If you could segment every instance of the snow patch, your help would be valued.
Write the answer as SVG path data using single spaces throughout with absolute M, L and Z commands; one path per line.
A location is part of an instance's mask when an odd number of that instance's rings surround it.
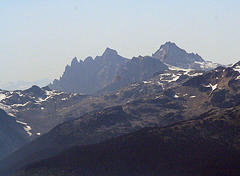
M 175 93 L 174 98 L 178 98 L 180 97 L 176 94 Z
M 16 107 L 23 107 L 30 103 L 31 102 L 27 102 L 24 104 L 14 104 L 11 106 Z
M 240 66 L 238 65 L 237 65 L 232 69 L 235 71 L 239 72 L 240 74 Z
M 12 107 L 1 103 L 0 104 L 0 109 L 2 109 L 9 115 L 15 117 L 14 113 L 18 112 L 18 111 L 11 108 Z
M 67 99 L 69 98 L 63 98 L 60 100 L 65 101 L 69 100 Z
M 0 94 L 0 102 L 6 98 L 6 95 L 4 94 Z
M 205 69 L 214 69 L 220 65 L 215 63 L 214 63 L 210 61 L 200 62 L 196 61 L 193 63 L 201 65 L 200 66 L 200 68 Z
M 166 80 L 170 83 L 171 82 L 173 82 L 177 81 L 180 77 L 180 75 L 177 75 L 173 74 L 172 79 L 173 80 Z
M 143 81 L 144 84 L 151 84 L 153 82 L 149 81 Z
M 235 80 L 239 80 L 240 79 L 240 75 L 236 77 Z
M 17 123 L 24 125 L 24 127 L 23 127 L 25 131 L 26 131 L 29 136 L 33 136 L 32 135 L 31 131 L 32 129 L 27 123 L 16 120 Z
M 204 74 L 202 73 L 196 73 L 192 74 L 188 74 L 188 76 L 195 77 L 196 76 L 200 76 Z
M 204 85 L 204 87 L 211 87 L 211 88 L 213 92 L 216 88 L 217 89 L 218 84 L 212 85 L 211 83 L 208 85 Z

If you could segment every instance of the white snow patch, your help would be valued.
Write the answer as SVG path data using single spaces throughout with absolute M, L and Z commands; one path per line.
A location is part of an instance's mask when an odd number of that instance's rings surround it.
M 180 97 L 176 94 L 175 93 L 174 98 L 178 98 Z
M 41 106 L 41 110 L 44 110 L 46 108 L 42 107 Z
M 204 87 L 211 87 L 211 88 L 213 92 L 216 88 L 217 89 L 218 84 L 212 85 L 211 83 L 208 85 L 204 85 Z
M 177 67 L 171 65 L 165 64 L 168 66 L 169 70 L 181 71 L 188 72 L 192 71 L 192 69 L 185 69 Z
M 197 64 L 201 65 L 200 66 L 200 68 L 205 69 L 214 69 L 214 68 L 218 67 L 219 64 L 214 63 L 210 61 L 202 62 L 195 61 L 194 63 Z
M 14 104 L 11 106 L 16 107 L 23 107 L 30 103 L 31 102 L 27 102 L 24 104 Z
M 67 99 L 69 98 L 63 98 L 60 100 L 65 101 L 69 100 Z
M 23 125 L 27 125 L 27 123 L 16 120 L 16 122 Z
M 144 84 L 151 84 L 153 82 L 149 81 L 143 81 Z
M 187 74 L 192 77 L 199 76 L 203 75 L 203 73 L 196 73 L 192 74 Z
M 238 65 L 237 65 L 232 69 L 235 71 L 239 72 L 240 74 L 240 66 Z
M 173 80 L 166 80 L 170 83 L 171 82 L 177 81 L 178 80 L 180 76 L 178 75 L 173 74 L 172 79 Z
M 211 83 L 210 85 L 212 89 L 213 92 L 215 89 L 217 89 L 218 84 L 212 85 Z
M 0 101 L 4 100 L 6 97 L 6 95 L 4 94 L 0 94 Z
M 40 136 L 42 134 L 40 133 L 36 133 L 36 135 Z
M 53 96 L 57 96 L 63 94 L 64 92 L 50 91 L 45 91 L 45 92 L 47 96 L 45 99 L 41 98 L 40 98 L 35 102 L 38 104 L 48 100 L 49 99 L 55 97 Z
M 13 113 L 19 112 L 18 111 L 11 108 L 12 107 L 1 103 L 0 103 L 0 109 L 2 109 L 9 115 L 15 117 L 15 115 Z
M 27 123 L 16 120 L 17 123 L 24 125 L 24 127 L 23 127 L 25 131 L 26 131 L 29 136 L 32 136 L 32 133 L 30 132 L 32 129 Z
M 235 80 L 239 80 L 240 78 L 240 74 L 239 76 L 235 78 Z

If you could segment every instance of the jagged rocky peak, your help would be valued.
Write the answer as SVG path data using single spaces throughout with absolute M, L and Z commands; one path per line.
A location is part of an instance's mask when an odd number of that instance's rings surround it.
M 118 52 L 117 51 L 107 47 L 104 52 L 102 56 L 105 57 L 109 57 L 118 55 Z
M 155 58 L 159 59 L 163 62 L 167 64 L 183 68 L 192 68 L 194 69 L 201 68 L 202 63 L 206 63 L 205 62 L 202 58 L 202 57 L 197 54 L 192 53 L 188 53 L 184 50 L 178 47 L 175 43 L 171 42 L 167 42 L 163 45 L 161 45 L 160 49 L 155 52 L 152 56 Z
M 92 57 L 90 56 L 88 56 L 84 61 L 84 63 L 92 63 L 94 61 Z
M 74 57 L 71 63 L 71 66 L 76 65 L 79 63 L 77 57 Z

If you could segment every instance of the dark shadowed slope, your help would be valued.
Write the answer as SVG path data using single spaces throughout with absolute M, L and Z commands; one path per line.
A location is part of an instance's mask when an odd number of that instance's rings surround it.
M 239 146 L 240 134 L 240 111 L 239 106 L 221 111 L 213 111 L 201 116 L 195 120 L 191 120 L 162 128 L 148 128 L 98 144 L 86 146 L 74 147 L 52 158 L 29 165 L 22 170 L 18 172 L 17 176 L 75 176 L 79 175 L 96 176 L 107 176 L 111 175 L 118 176 L 143 176 L 166 175 L 191 176 L 217 176 L 221 175 L 232 176 L 236 176 L 240 174 L 239 161 L 240 163 L 240 150 Z
M 149 56 L 144 57 L 138 56 L 140 57 L 135 57 L 130 60 L 124 65 L 120 68 L 112 84 L 110 84 L 103 89 L 102 92 L 110 92 L 119 89 L 136 82 L 145 81 L 153 77 L 155 73 L 162 72 L 168 70 L 168 67 L 163 63 L 159 60 L 152 57 L 147 57 Z
M 30 140 L 30 137 L 28 133 L 28 129 L 25 124 L 23 124 L 15 119 L 14 117 L 7 115 L 7 113 L 1 109 L 0 110 L 0 160 L 7 156 L 8 155 L 12 152 L 16 150 L 25 144 Z

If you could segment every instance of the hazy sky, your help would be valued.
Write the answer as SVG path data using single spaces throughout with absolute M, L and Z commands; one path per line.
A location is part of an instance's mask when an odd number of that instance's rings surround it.
M 182 48 L 188 51 L 197 53 L 205 59 L 226 64 L 235 62 L 240 60 L 240 9 L 240 0 L 118 0 L 20 0 L 2 0 L 0 3 L 0 82 L 23 80 L 28 81 L 36 80 L 44 78 L 58 78 L 62 73 L 66 64 L 69 64 L 74 56 L 83 59 L 90 55 L 94 57 L 102 54 L 106 47 L 116 49 L 120 55 L 131 58 L 131 57 L 141 55 L 150 55 L 158 49 L 160 45 L 168 41 L 172 41 Z

